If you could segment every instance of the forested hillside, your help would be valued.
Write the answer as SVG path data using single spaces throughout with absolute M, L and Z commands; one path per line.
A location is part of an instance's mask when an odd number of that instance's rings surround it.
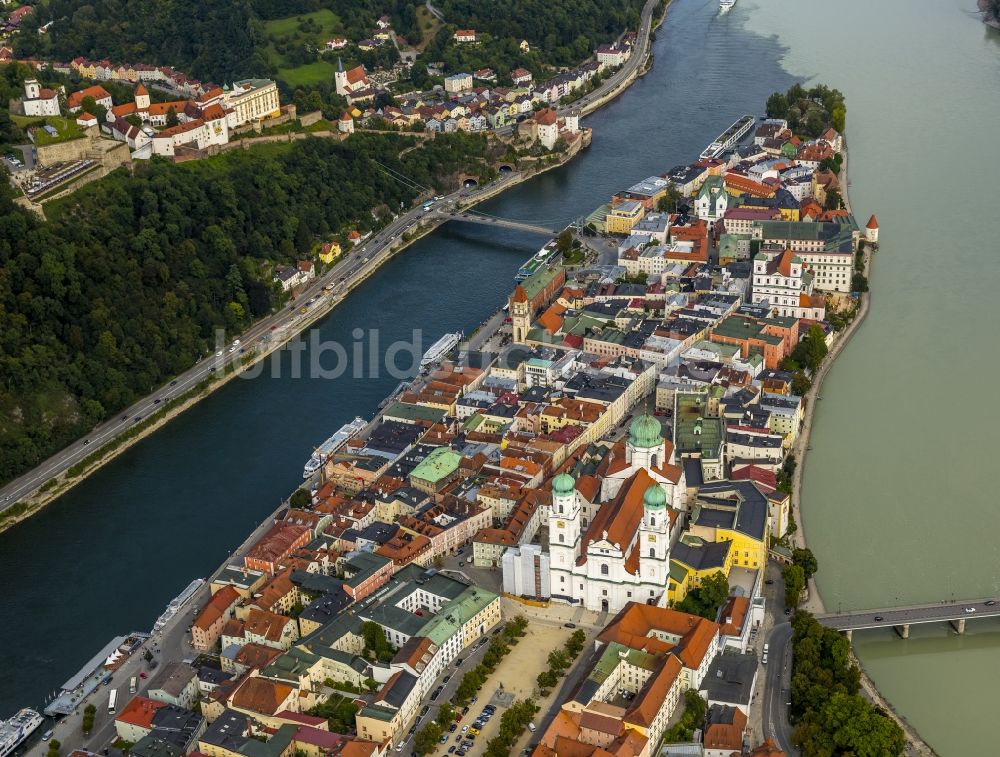
M 276 306 L 279 294 L 271 279 L 274 264 L 307 257 L 319 239 L 374 224 L 370 210 L 383 204 L 395 209 L 414 198 L 413 190 L 388 176 L 375 162 L 398 169 L 420 183 L 443 191 L 453 189 L 459 171 L 487 176 L 485 138 L 478 135 L 443 135 L 399 159 L 399 151 L 413 143 L 412 138 L 390 135 L 356 135 L 345 143 L 318 139 L 231 153 L 202 162 L 176 166 L 156 159 L 138 168 L 134 177 L 121 170 L 84 188 L 63 205 L 48 209 L 54 219 L 46 222 L 12 202 L 13 192 L 5 179 L 0 185 L 0 481 L 5 481 L 34 465 L 212 350 L 215 328 L 237 331 Z
M 514 38 L 517 42 L 525 38 L 533 48 L 540 51 L 545 62 L 558 66 L 573 66 L 589 56 L 597 45 L 614 39 L 627 28 L 637 29 L 643 3 L 639 0 L 622 3 L 610 3 L 597 0 L 510 0 L 506 2 L 483 2 L 479 0 L 442 0 L 435 4 L 443 13 L 448 23 L 490 34 L 494 38 Z
M 170 0 L 135 2 L 126 0 L 38 0 L 33 24 L 53 23 L 46 34 L 19 34 L 14 38 L 17 57 L 36 57 L 67 61 L 77 56 L 121 62 L 168 65 L 202 80 L 222 83 L 251 76 L 279 76 L 274 40 L 269 38 L 264 24 L 273 19 L 293 19 L 322 10 L 336 15 L 332 31 L 354 41 L 371 36 L 379 17 L 389 15 L 394 31 L 415 43 L 421 36 L 416 13 L 423 0 Z M 474 28 L 489 35 L 488 64 L 505 68 L 526 65 L 574 66 L 591 54 L 595 45 L 612 40 L 628 27 L 636 28 L 642 3 L 638 0 L 622 4 L 587 0 L 513 0 L 504 3 L 475 0 L 440 0 L 435 6 L 442 10 L 448 25 L 435 49 L 428 51 L 438 61 L 454 27 Z M 318 60 L 324 48 L 316 43 L 283 51 L 280 59 L 297 65 Z M 516 47 L 522 38 L 528 40 L 533 52 L 526 59 Z
M 199 79 L 221 83 L 251 76 L 274 75 L 265 49 L 267 41 L 261 22 L 325 8 L 333 10 L 343 22 L 343 32 L 356 40 L 371 35 L 376 20 L 383 14 L 390 15 L 398 33 L 416 32 L 413 0 L 209 0 L 151 0 L 147 2 L 131 2 L 127 0 L 42 0 L 36 6 L 35 18 L 39 25 L 55 21 L 46 35 L 22 34 L 15 38 L 17 56 L 22 57 L 44 57 L 67 61 L 78 56 L 122 62 L 169 65 Z

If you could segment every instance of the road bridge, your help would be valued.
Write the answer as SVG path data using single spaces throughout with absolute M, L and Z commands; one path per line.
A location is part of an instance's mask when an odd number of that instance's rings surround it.
M 447 220 L 451 220 L 519 231 L 538 234 L 549 237 L 558 235 L 566 225 L 554 224 L 540 224 L 503 218 L 470 211 L 444 211 L 438 210 L 433 212 L 434 216 Z
M 816 614 L 816 619 L 822 626 L 844 632 L 850 637 L 854 630 L 891 627 L 903 638 L 908 638 L 910 625 L 949 622 L 959 634 L 964 633 L 967 620 L 990 618 L 1000 618 L 1000 601 L 996 598 L 980 598 L 896 607 L 891 607 L 835 613 Z

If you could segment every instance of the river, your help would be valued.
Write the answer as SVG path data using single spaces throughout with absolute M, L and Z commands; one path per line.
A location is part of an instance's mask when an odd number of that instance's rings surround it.
M 996 40 L 957 2 L 845 1 L 835 8 L 786 0 L 743 0 L 725 17 L 705 0 L 676 0 L 654 44 L 654 68 L 616 102 L 585 120 L 594 130 L 594 144 L 572 164 L 534 179 L 482 207 L 489 213 L 526 220 L 568 221 L 592 210 L 617 189 L 689 159 L 742 113 L 760 113 L 768 93 L 814 76 L 846 91 L 853 202 L 860 216 L 877 210 L 885 239 L 875 268 L 872 313 L 827 381 L 805 480 L 806 532 L 821 562 L 821 588 L 828 605 L 849 607 L 936 598 L 948 587 L 963 596 L 995 591 L 997 513 L 986 500 L 987 451 L 998 446 L 997 408 L 989 400 L 988 383 L 996 367 L 990 309 L 997 262 L 988 232 L 990 179 L 997 176 L 997 150 L 982 149 L 1000 124 Z M 369 416 L 398 380 L 392 377 L 322 379 L 292 378 L 287 353 L 279 376 L 233 381 L 37 514 L 0 536 L 0 675 L 0 715 L 40 702 L 115 634 L 149 627 L 160 611 L 193 577 L 206 576 L 299 481 L 301 467 L 312 446 L 357 414 Z M 421 328 L 427 345 L 445 331 L 470 330 L 504 301 L 518 265 L 541 244 L 537 237 L 451 224 L 417 243 L 370 279 L 317 327 L 322 339 L 352 345 L 354 329 L 379 329 L 382 346 Z M 990 665 L 1000 640 L 985 623 L 960 640 L 940 629 L 916 631 L 907 643 L 882 633 L 855 635 L 862 660 L 888 695 L 943 755 L 969 754 L 993 742 L 987 717 Z
M 988 399 L 999 369 L 995 286 L 1000 279 L 996 220 L 995 180 L 1000 174 L 1000 35 L 981 24 L 970 0 L 843 0 L 832 7 L 792 0 L 741 0 L 735 12 L 755 34 L 773 34 L 783 67 L 800 77 L 830 82 L 846 93 L 852 203 L 863 224 L 873 210 L 880 221 L 881 250 L 875 260 L 870 314 L 824 384 L 804 476 L 803 504 L 806 538 L 820 561 L 819 589 L 829 611 L 994 595 L 1000 592 L 1000 509 L 996 508 L 991 458 L 1000 447 L 1000 406 Z M 885 695 L 941 755 L 996 754 L 995 718 L 1000 625 L 994 620 L 968 623 L 965 638 L 942 626 L 913 627 L 907 642 L 889 630 L 854 634 L 854 644 L 863 664 Z

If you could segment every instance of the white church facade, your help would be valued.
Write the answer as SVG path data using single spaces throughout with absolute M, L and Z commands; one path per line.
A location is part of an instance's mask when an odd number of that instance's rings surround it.
M 551 511 L 549 517 L 550 590 L 553 600 L 583 606 L 589 610 L 615 613 L 632 601 L 666 607 L 670 563 L 670 545 L 679 526 L 678 516 L 685 486 L 682 468 L 671 464 L 672 444 L 660 437 L 660 424 L 655 418 L 644 416 L 633 421 L 625 449 L 625 459 L 612 463 L 604 477 L 594 502 L 590 502 L 576 489 L 576 481 L 566 473 L 553 478 Z

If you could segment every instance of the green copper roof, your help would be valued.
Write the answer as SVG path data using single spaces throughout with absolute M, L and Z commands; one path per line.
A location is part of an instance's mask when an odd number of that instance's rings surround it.
M 661 428 L 660 423 L 654 418 L 645 414 L 634 420 L 630 426 L 629 433 L 629 439 L 633 446 L 643 448 L 649 448 L 662 445 Z
M 644 493 L 644 507 L 647 509 L 662 509 L 666 507 L 666 495 L 662 488 L 656 484 L 651 484 Z
M 575 488 L 575 480 L 569 474 L 563 473 L 554 478 L 552 484 L 553 494 L 559 496 L 568 496 L 572 494 Z

